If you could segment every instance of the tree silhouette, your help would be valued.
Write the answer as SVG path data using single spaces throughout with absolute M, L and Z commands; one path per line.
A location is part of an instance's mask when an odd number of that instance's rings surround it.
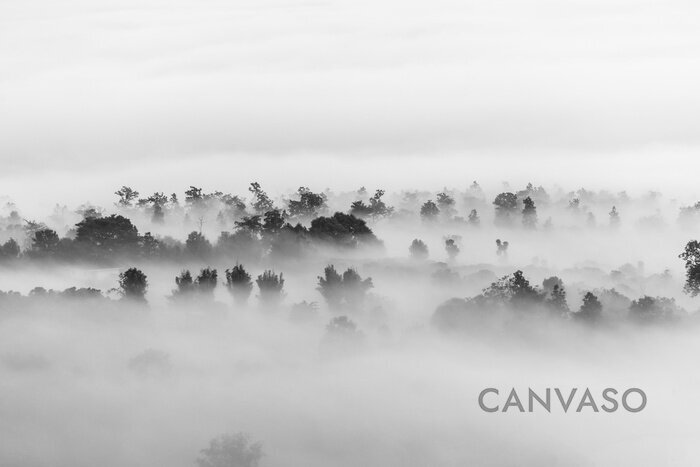
M 588 292 L 584 295 L 583 302 L 578 312 L 574 315 L 576 318 L 588 322 L 594 322 L 600 319 L 602 312 L 602 305 L 596 296 L 592 292 Z
M 244 266 L 240 264 L 236 264 L 234 267 L 225 271 L 226 279 L 226 284 L 230 293 L 232 294 L 235 301 L 240 304 L 245 304 L 250 296 L 253 286 L 250 274 L 245 270 Z
M 357 218 L 354 215 L 337 212 L 331 217 L 319 217 L 312 220 L 309 234 L 314 238 L 333 243 L 338 246 L 355 248 L 360 245 L 376 245 L 380 243 L 364 220 Z
M 445 240 L 445 249 L 450 260 L 454 260 L 457 256 L 459 254 L 460 250 L 456 243 L 455 244 L 455 240 L 450 238 Z
M 697 296 L 700 292 L 700 242 L 693 240 L 688 242 L 683 253 L 678 256 L 685 261 L 686 276 L 686 280 L 683 291 L 693 297 Z
M 210 242 L 204 236 L 201 232 L 196 231 L 192 231 L 189 235 L 185 243 L 187 251 L 194 257 L 199 258 L 207 258 L 211 254 L 212 250 L 212 246 Z
M 456 212 L 454 208 L 455 202 L 454 198 L 449 195 L 446 191 L 444 191 L 437 194 L 437 206 L 441 214 L 447 218 L 451 218 Z
M 190 299 L 196 290 L 196 287 L 192 276 L 189 270 L 183 270 L 175 279 L 177 289 L 173 290 L 172 297 L 175 299 L 181 300 Z
M 243 433 L 239 433 L 234 435 L 225 434 L 211 440 L 208 448 L 200 450 L 201 455 L 197 460 L 198 467 L 258 467 L 259 462 L 263 455 L 261 442 L 251 443 L 248 435 Z
M 279 209 L 273 209 L 264 213 L 264 221 L 262 225 L 262 232 L 267 235 L 273 235 L 277 234 L 281 230 L 285 223 L 286 212 L 282 211 Z
M 263 215 L 267 212 L 273 210 L 273 203 L 267 194 L 261 187 L 261 186 L 258 182 L 254 182 L 250 184 L 249 190 L 253 195 L 253 201 L 252 205 L 255 213 L 259 215 Z
M 18 259 L 20 252 L 20 246 L 15 239 L 11 238 L 4 243 L 5 244 L 0 245 L 0 260 L 9 260 Z
M 570 312 L 568 305 L 566 301 L 566 292 L 564 286 L 559 284 L 555 284 L 545 302 L 548 307 L 552 310 L 558 313 L 562 314 L 566 314 Z
M 327 198 L 325 194 L 312 192 L 308 187 L 300 187 L 297 191 L 300 200 L 289 200 L 288 205 L 289 213 L 291 217 L 298 218 L 302 220 L 316 217 L 323 211 L 325 210 Z
M 262 304 L 266 306 L 273 306 L 278 304 L 282 299 L 284 295 L 283 292 L 284 280 L 282 272 L 278 275 L 271 270 L 267 270 L 257 277 L 256 282 L 260 293 L 259 298 Z
M 418 239 L 414 239 L 411 244 L 409 248 L 409 252 L 411 257 L 416 260 L 422 261 L 427 259 L 429 255 L 428 247 L 422 240 Z
M 217 284 L 217 269 L 208 268 L 201 269 L 200 273 L 197 277 L 195 282 L 197 289 L 198 293 L 208 298 L 213 298 L 214 290 Z
M 342 276 L 338 273 L 333 265 L 329 265 L 324 268 L 324 277 L 318 276 L 318 285 L 317 289 L 321 294 L 331 308 L 339 308 L 343 299 L 343 281 Z
M 130 220 L 120 215 L 112 215 L 107 217 L 97 218 L 87 218 L 77 224 L 75 242 L 87 255 L 95 257 L 105 257 L 138 252 L 139 237 L 137 228 L 132 224 Z
M 119 286 L 121 295 L 125 299 L 141 302 L 145 302 L 145 296 L 148 285 L 147 276 L 139 269 L 132 267 L 119 274 Z
M 496 225 L 503 226 L 511 225 L 513 216 L 517 210 L 517 197 L 514 193 L 508 192 L 502 192 L 492 201 L 495 206 L 495 221 Z
M 528 197 L 523 200 L 524 207 L 522 211 L 523 218 L 522 221 L 525 228 L 532 229 L 536 228 L 538 219 L 537 218 L 537 213 L 535 204 L 531 197 Z
M 425 221 L 435 221 L 440 213 L 440 210 L 436 204 L 432 200 L 428 200 L 421 206 L 420 213 L 421 218 Z
M 132 202 L 138 198 L 139 192 L 132 189 L 132 188 L 125 186 L 121 186 L 123 187 L 114 193 L 119 197 L 117 205 L 121 207 L 127 208 L 132 206 Z

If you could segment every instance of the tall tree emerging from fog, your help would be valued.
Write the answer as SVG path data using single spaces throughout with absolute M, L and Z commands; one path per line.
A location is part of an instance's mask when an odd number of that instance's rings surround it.
M 139 269 L 132 267 L 119 274 L 119 286 L 121 295 L 125 299 L 137 301 L 141 302 L 145 302 L 145 296 L 148 285 L 147 276 Z
M 254 182 L 250 184 L 249 190 L 253 195 L 253 200 L 252 205 L 255 213 L 259 215 L 263 215 L 267 212 L 273 209 L 273 203 L 267 194 L 261 187 L 261 186 L 258 182 Z
M 422 261 L 427 259 L 429 255 L 428 247 L 422 240 L 418 239 L 414 239 L 411 244 L 409 248 L 410 257 L 416 260 Z
M 233 296 L 235 302 L 239 304 L 245 304 L 250 296 L 253 286 L 250 274 L 247 272 L 242 264 L 236 264 L 234 267 L 225 271 L 226 279 L 227 283 L 226 284 L 229 291 Z
M 601 316 L 602 312 L 602 305 L 598 299 L 597 296 L 590 292 L 587 292 L 583 298 L 583 302 L 580 308 L 579 312 L 574 315 L 577 318 L 589 322 L 594 322 L 598 320 Z
M 523 217 L 522 220 L 524 228 L 532 229 L 536 228 L 538 220 L 537 215 L 536 206 L 530 195 L 523 200 L 524 209 L 523 207 L 522 213 Z
M 420 213 L 421 218 L 425 221 L 435 221 L 440 213 L 440 210 L 436 204 L 432 200 L 428 200 L 421 206 Z
M 281 301 L 284 295 L 283 292 L 284 280 L 282 272 L 278 276 L 273 270 L 267 270 L 258 276 L 256 280 L 260 293 L 259 298 L 261 303 L 265 306 L 275 306 Z
M 243 433 L 239 433 L 234 435 L 222 435 L 210 441 L 209 447 L 200 451 L 200 456 L 197 460 L 198 467 L 258 467 L 259 462 L 263 455 L 262 447 L 261 443 L 257 442 L 251 443 L 249 436 Z
M 683 253 L 678 256 L 685 261 L 686 277 L 686 281 L 684 287 L 684 292 L 694 297 L 700 294 L 700 242 L 693 240 L 688 242 Z
M 131 207 L 133 202 L 138 198 L 139 192 L 132 189 L 132 188 L 125 186 L 121 186 L 123 187 L 114 193 L 119 197 L 117 205 L 121 207 L 126 208 Z
M 492 201 L 495 206 L 495 217 L 494 221 L 497 226 L 508 226 L 512 224 L 513 217 L 517 210 L 517 197 L 514 193 L 508 192 L 502 192 Z

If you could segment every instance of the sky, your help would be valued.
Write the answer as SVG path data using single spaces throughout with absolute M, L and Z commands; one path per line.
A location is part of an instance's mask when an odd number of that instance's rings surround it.
M 69 201 L 104 200 L 120 185 L 141 182 L 142 191 L 169 190 L 176 185 L 228 183 L 232 187 L 259 178 L 277 190 L 315 183 L 321 186 L 420 183 L 430 187 L 469 182 L 478 176 L 491 181 L 537 177 L 557 182 L 639 184 L 641 179 L 655 189 L 695 186 L 687 166 L 695 163 L 699 140 L 700 94 L 700 5 L 690 1 L 406 1 L 193 1 L 126 0 L 86 1 L 6 0 L 0 3 L 0 182 L 12 198 L 30 205 L 49 204 L 60 194 Z

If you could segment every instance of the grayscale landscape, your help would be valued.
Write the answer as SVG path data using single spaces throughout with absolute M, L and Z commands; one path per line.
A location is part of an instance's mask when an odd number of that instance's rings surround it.
M 700 354 L 700 191 L 698 184 L 700 45 L 697 4 L 685 1 L 412 1 L 86 1 L 7 0 L 0 9 L 0 467 L 287 467 L 625 466 L 698 465 Z

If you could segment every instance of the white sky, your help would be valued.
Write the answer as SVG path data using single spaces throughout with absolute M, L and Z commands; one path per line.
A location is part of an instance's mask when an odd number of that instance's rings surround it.
M 3 0 L 0 4 L 0 183 L 11 197 L 28 204 L 68 196 L 67 201 L 108 198 L 117 186 L 142 181 L 141 191 L 172 189 L 163 186 L 263 180 L 280 189 L 314 183 L 324 186 L 426 182 L 427 186 L 464 183 L 478 177 L 499 180 L 541 175 L 540 183 L 583 183 L 618 182 L 619 190 L 641 182 L 660 190 L 695 186 L 690 175 L 700 164 L 696 155 L 700 138 L 700 3 L 689 1 L 584 0 L 580 1 L 290 1 L 93 1 Z M 564 172 L 549 170 L 551 159 L 566 159 Z M 404 170 L 386 170 L 410 155 Z M 288 158 L 281 174 L 276 165 L 279 157 Z M 53 181 L 54 189 L 49 196 L 46 181 Z M 217 187 L 242 192 L 244 187 Z

